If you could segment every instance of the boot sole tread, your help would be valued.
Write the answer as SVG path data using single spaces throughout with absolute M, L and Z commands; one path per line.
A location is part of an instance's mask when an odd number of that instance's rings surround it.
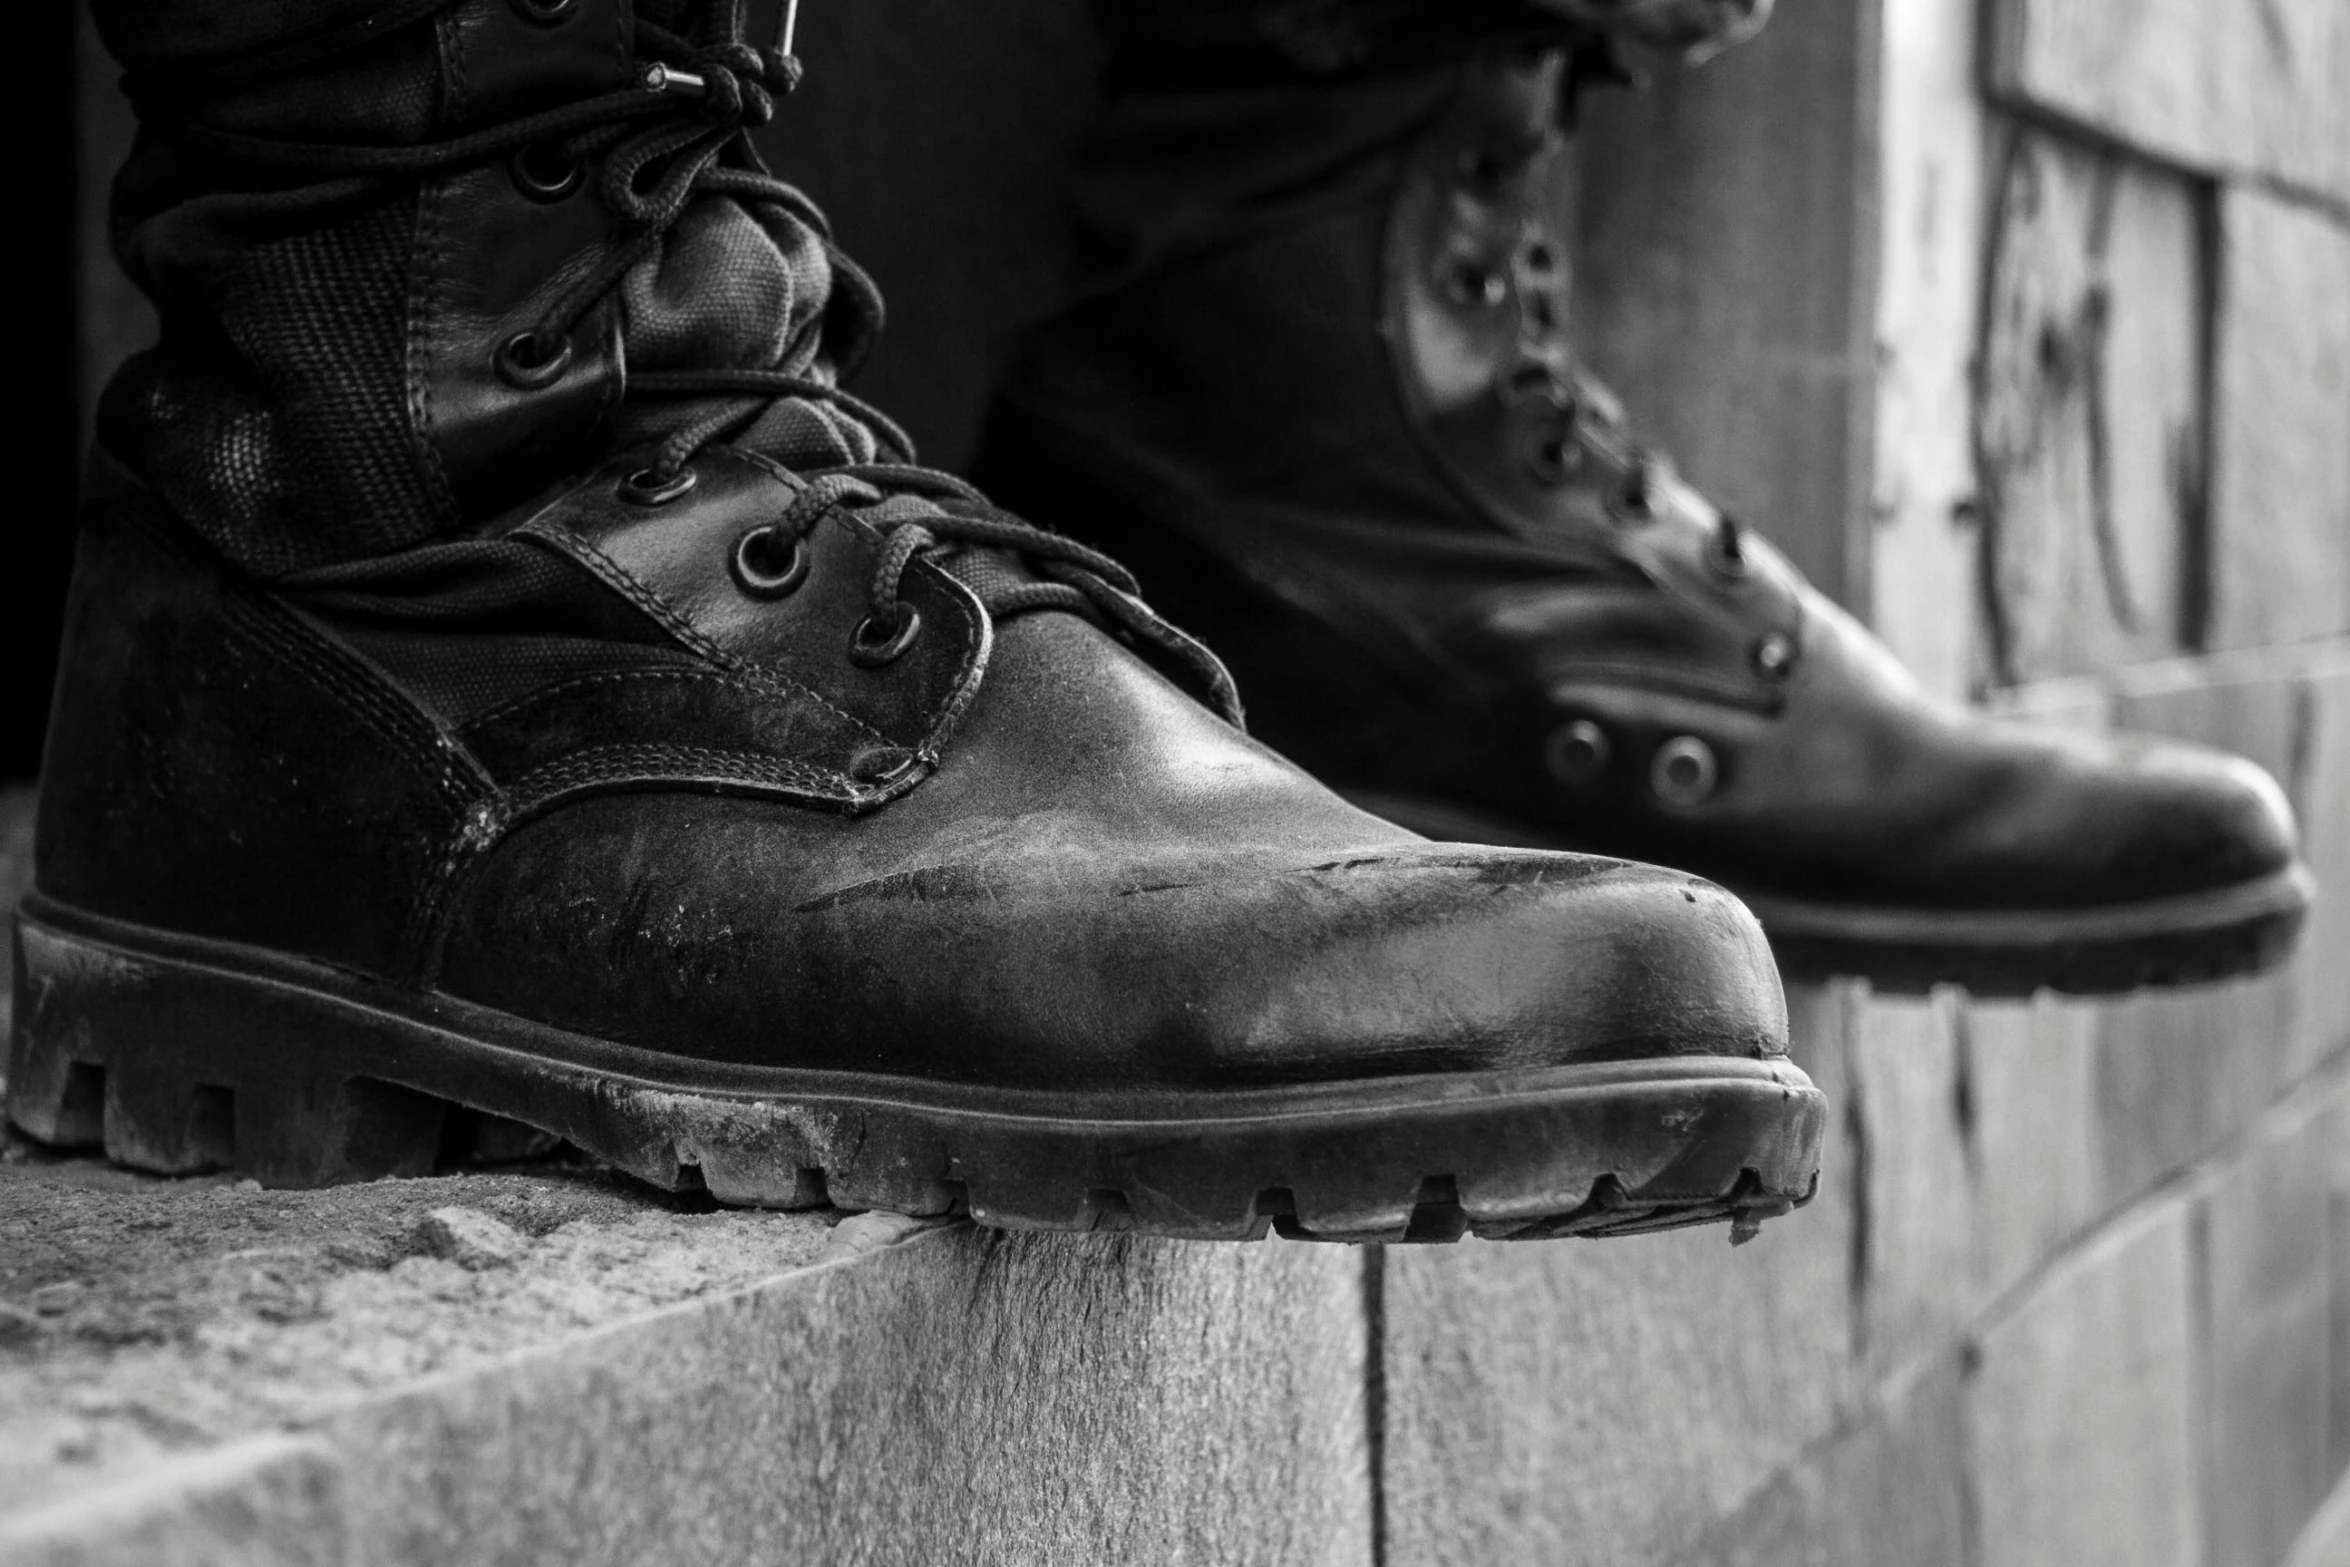
M 750 1207 L 879 1209 L 919 1216 L 963 1215 L 994 1227 L 1224 1239 L 1423 1241 L 1617 1235 L 1727 1220 L 1736 1238 L 1807 1200 L 1815 1189 L 1826 1106 L 1816 1087 L 1785 1060 L 1685 1057 L 1438 1077 L 1166 1095 L 1029 1093 L 778 1069 L 722 1068 L 649 1054 L 625 1072 L 603 1059 L 620 1047 L 438 996 L 409 996 L 314 964 L 81 915 L 35 895 L 17 920 L 17 1005 L 8 1066 L 8 1118 L 28 1137 L 58 1148 L 100 1148 L 119 1164 L 166 1175 L 229 1169 L 281 1188 L 430 1173 L 445 1156 L 453 1123 L 482 1115 L 554 1136 L 657 1187 Z

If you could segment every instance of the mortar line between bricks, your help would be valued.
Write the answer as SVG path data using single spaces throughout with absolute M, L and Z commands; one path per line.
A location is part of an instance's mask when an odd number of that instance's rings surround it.
M 1987 107 L 2027 129 L 2119 158 L 2126 163 L 2206 186 L 2248 188 L 2279 202 L 2304 208 L 2350 225 L 2350 198 L 2250 164 L 2192 160 L 2189 155 L 2150 147 L 2129 131 L 2111 127 L 2087 116 L 2034 100 L 2011 87 L 1993 87 L 1987 91 Z
M 2041 1285 L 2103 1239 L 2173 1199 L 2209 1185 L 2225 1168 L 2255 1148 L 2271 1128 L 2319 1112 L 2328 1098 L 2350 1094 L 2350 1047 L 2339 1046 L 2305 1077 L 2196 1160 L 2171 1171 L 2095 1219 L 2038 1262 L 2018 1280 L 1985 1302 L 1967 1323 L 1962 1335 L 1972 1340 L 2018 1310 Z
M 2170 689 L 2173 682 L 2189 682 L 2198 687 L 2228 686 L 2259 681 L 2299 681 L 2350 658 L 2350 637 L 2327 635 L 2288 642 L 2246 647 L 2183 652 L 2119 665 L 2101 671 L 2026 681 L 2006 690 L 2027 693 L 2035 687 L 2086 683 L 2110 694 L 2126 696 Z
M 1385 1374 L 1386 1322 L 1384 1246 L 1375 1243 L 1363 1247 L 1363 1311 L 1365 1336 L 1364 1405 L 1371 1567 L 1388 1567 L 1389 1545 L 1386 1473 L 1388 1402 Z
M 2213 1420 L 2215 1394 L 2213 1350 L 2214 1319 L 2211 1217 L 2207 1207 L 2192 1206 L 2186 1215 L 2187 1283 L 2184 1385 L 2188 1407 L 2188 1441 L 2202 1561 L 2219 1563 L 2217 1490 L 2221 1479 Z
M 1815 1466 L 1821 1458 L 1842 1443 L 1868 1429 L 1879 1418 L 1948 1365 L 1963 1379 L 1969 1369 L 1965 1343 L 1955 1340 L 1933 1351 L 1907 1358 L 1879 1375 L 1841 1408 L 1829 1424 L 1797 1448 L 1787 1459 L 1762 1474 L 1712 1513 L 1711 1529 L 1736 1519 L 1764 1493 L 1793 1474 Z
M 2350 199 L 2329 191 L 2301 184 L 2287 177 L 2264 171 L 2230 171 L 2220 172 L 2217 183 L 2249 189 L 2281 204 L 2300 208 L 2323 216 L 2339 227 L 2350 228 Z

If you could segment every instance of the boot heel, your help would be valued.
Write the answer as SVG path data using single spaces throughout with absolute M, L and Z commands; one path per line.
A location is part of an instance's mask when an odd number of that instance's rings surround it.
M 174 1176 L 228 1168 L 272 1186 L 307 1186 L 432 1172 L 449 1106 L 443 1100 L 365 1076 L 336 1045 L 336 1031 L 293 991 L 255 979 L 188 964 L 154 962 L 20 914 L 15 926 L 16 1007 L 9 1056 L 7 1115 L 29 1138 L 61 1148 L 102 1148 L 111 1159 L 133 1168 Z
M 164 1073 L 111 1070 L 105 1075 L 103 1145 L 109 1158 L 128 1167 L 158 1174 L 191 1175 L 229 1168 L 234 1164 L 236 1097 L 232 1089 Z
M 448 1102 L 397 1085 L 355 1077 L 340 1080 L 318 1079 L 243 1089 L 238 1095 L 235 1169 L 273 1187 L 310 1187 L 389 1177 L 429 1175 L 435 1168 Z

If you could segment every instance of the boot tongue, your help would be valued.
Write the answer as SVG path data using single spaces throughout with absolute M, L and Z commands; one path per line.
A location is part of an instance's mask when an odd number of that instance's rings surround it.
M 879 337 L 883 312 L 879 291 L 832 246 L 819 225 L 777 204 L 708 191 L 696 197 L 668 230 L 657 253 L 630 271 L 621 288 L 626 361 L 632 373 L 731 370 L 775 371 L 831 386 L 855 372 Z M 874 462 L 883 454 L 875 433 L 837 405 L 779 396 L 728 441 L 796 469 Z M 717 411 L 725 399 L 630 398 L 615 422 L 620 447 L 653 443 Z M 703 35 L 712 0 L 637 0 L 636 15 L 657 27 L 690 38 Z
M 715 193 L 698 198 L 669 230 L 659 251 L 628 273 L 621 290 L 627 364 L 632 372 L 767 369 L 831 385 L 856 367 L 879 332 L 880 299 L 860 273 L 840 261 L 821 232 L 780 207 Z M 781 396 L 729 441 L 797 469 L 874 462 L 881 453 L 875 434 L 835 405 Z M 726 399 L 630 398 L 617 417 L 615 435 L 620 448 L 655 442 L 716 410 Z

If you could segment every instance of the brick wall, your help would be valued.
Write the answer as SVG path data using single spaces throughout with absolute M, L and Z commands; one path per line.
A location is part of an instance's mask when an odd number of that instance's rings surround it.
M 2310 1525 L 2350 1456 L 2350 1259 L 2341 1255 L 2350 943 L 2350 709 L 2350 269 L 2350 10 L 2333 1 L 2147 4 L 2137 0 L 1927 0 L 1886 9 L 1874 616 L 1929 678 L 2043 723 L 2140 729 L 2231 747 L 2271 768 L 2295 799 L 2325 893 L 2300 962 L 2271 979 L 2112 1004 L 1856 1003 L 1851 1098 L 1864 1214 L 1855 1284 L 1890 1353 L 1845 1425 L 1759 1491 L 1710 1561 L 2141 1562 L 2253 1567 L 2286 1561 L 2350 1560 L 2350 1534 Z M 1848 1517 L 1855 1473 L 1911 1496 L 1917 1517 L 1955 1512 L 1966 1526 L 1903 1555 Z M 1971 618 L 1948 583 L 1974 581 Z
M 1784 503 L 1753 507 L 1932 684 L 2037 723 L 2168 733 L 2245 753 L 2285 782 L 2327 891 L 2296 967 L 2263 980 L 2104 1004 L 1877 998 L 1854 986 L 1795 995 L 1799 1057 L 1843 1110 L 1818 1203 L 1736 1254 L 1695 1237 L 1609 1250 L 1391 1254 L 1384 1262 L 1385 1508 L 1391 1561 L 1682 1563 L 1689 1567 L 2000 1567 L 2035 1563 L 2263 1567 L 2350 1562 L 2350 1486 L 2324 1506 L 2350 1459 L 2350 1156 L 2350 596 L 2350 9 L 2336 1 L 1816 0 L 1781 17 L 1801 38 L 1753 46 L 1637 105 L 1603 108 L 1581 172 L 1587 308 L 1599 358 L 1707 482 Z M 1822 247 L 1838 250 L 1875 364 L 1853 407 L 1837 403 L 1852 325 L 1772 289 L 1818 270 Z M 1764 405 L 1801 428 L 1805 478 L 1737 470 L 1756 432 L 1723 427 L 1727 409 Z M 1854 138 L 1848 152 L 1811 157 L 1771 104 Z M 1677 162 L 1628 160 L 1629 127 L 1669 127 Z M 1817 475 L 1851 470 L 1858 544 Z M 1844 228 L 1835 182 L 1861 182 L 1866 232 Z

